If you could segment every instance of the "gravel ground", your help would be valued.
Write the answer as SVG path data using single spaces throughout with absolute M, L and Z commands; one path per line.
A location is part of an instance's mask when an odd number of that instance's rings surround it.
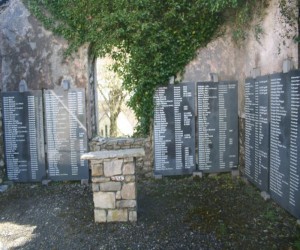
M 94 224 L 93 219 L 93 205 L 91 187 L 81 185 L 77 183 L 51 183 L 47 186 L 42 186 L 38 184 L 16 184 L 6 192 L 0 194 L 0 250 L 9 249 L 154 249 L 296 249 L 300 241 L 300 231 L 295 219 L 272 202 L 264 202 L 255 188 L 250 185 L 246 185 L 238 179 L 233 181 L 228 174 L 212 178 L 195 179 L 189 178 L 165 178 L 161 180 L 151 180 L 138 182 L 138 223 L 130 223 Z

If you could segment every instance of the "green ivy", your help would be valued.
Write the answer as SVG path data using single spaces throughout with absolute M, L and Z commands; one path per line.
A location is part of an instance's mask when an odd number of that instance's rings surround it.
M 171 76 L 180 77 L 184 72 L 185 67 L 195 56 L 198 49 L 205 46 L 215 38 L 221 34 L 225 21 L 229 19 L 233 22 L 233 32 L 237 40 L 246 39 L 245 27 L 248 26 L 255 9 L 260 5 L 265 4 L 268 0 L 136 0 L 30 0 L 26 0 L 26 3 L 33 14 L 42 21 L 46 28 L 52 30 L 69 41 L 69 47 L 66 54 L 70 54 L 84 44 L 89 43 L 91 55 L 95 57 L 111 55 L 115 60 L 114 70 L 120 74 L 124 81 L 124 88 L 133 93 L 128 105 L 134 110 L 139 122 L 137 129 L 138 135 L 145 135 L 149 133 L 153 114 L 153 95 L 157 86 L 167 84 Z

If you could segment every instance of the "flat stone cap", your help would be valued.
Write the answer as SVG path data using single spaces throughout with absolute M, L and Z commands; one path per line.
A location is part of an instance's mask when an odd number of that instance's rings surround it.
M 134 148 L 132 149 L 113 150 L 99 151 L 91 152 L 81 155 L 81 159 L 84 160 L 96 160 L 112 158 L 118 158 L 137 157 L 141 157 L 145 156 L 145 152 L 143 148 Z

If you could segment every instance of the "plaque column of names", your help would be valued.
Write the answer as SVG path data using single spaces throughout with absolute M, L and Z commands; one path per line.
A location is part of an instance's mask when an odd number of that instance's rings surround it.
M 155 168 L 155 174 L 170 175 L 186 174 L 194 172 L 195 166 L 195 135 L 194 102 L 195 84 L 180 84 L 178 85 L 170 85 L 167 87 L 161 87 L 157 89 L 154 98 L 155 103 L 154 122 Z
M 217 107 L 218 107 L 218 91 L 216 83 L 198 83 L 197 87 L 198 93 L 198 152 L 199 170 L 204 171 L 215 171 L 212 169 L 217 168 L 219 163 L 215 153 L 218 149 L 218 125 L 218 117 L 219 115 Z
M 237 167 L 238 161 L 238 128 L 237 105 L 237 82 L 223 82 L 221 83 L 205 82 L 197 84 L 198 94 L 198 129 L 199 137 L 198 142 L 199 170 L 207 172 L 219 172 L 230 171 L 233 167 Z
M 268 191 L 269 187 L 269 115 L 269 79 L 268 75 L 263 77 L 257 77 L 257 79 L 247 79 L 245 85 L 245 172 L 250 181 L 261 190 Z
M 245 173 L 248 178 L 251 182 L 254 182 L 254 165 L 255 153 L 254 149 L 255 139 L 255 122 L 257 119 L 257 114 L 256 109 L 257 105 L 255 103 L 255 90 L 254 79 L 247 78 L 245 82 Z
M 300 71 L 290 73 L 291 87 L 291 118 L 290 131 L 291 135 L 290 136 L 290 181 L 289 204 L 289 210 L 298 218 L 300 218 L 300 166 L 299 168 L 300 160 L 300 154 L 299 150 L 300 144 Z
M 221 82 L 219 85 L 219 140 L 219 167 L 221 171 L 228 171 L 233 168 L 237 167 L 238 163 L 238 123 L 237 92 L 237 82 Z
M 85 104 L 84 89 L 71 89 L 67 91 L 59 89 L 57 90 L 44 90 L 46 115 L 47 139 L 48 150 L 47 153 L 49 178 L 53 180 L 71 180 L 88 179 L 88 167 L 86 162 L 80 159 L 80 155 L 87 151 L 87 140 L 85 124 L 84 102 Z
M 34 181 L 40 181 L 46 177 L 44 149 L 43 118 L 42 93 L 41 91 L 31 91 L 27 92 L 6 92 L 2 93 L 4 130 L 5 154 L 8 178 L 11 180 L 23 182 Z
M 270 104 L 270 136 L 270 191 L 271 197 L 284 207 L 288 208 L 289 186 L 289 157 L 290 137 L 289 126 L 290 122 L 289 107 L 290 85 L 287 81 L 286 74 L 275 74 L 271 76 L 270 90 L 271 91 Z
M 155 103 L 154 120 L 154 139 L 155 151 L 154 149 L 155 157 L 155 173 L 162 173 L 169 170 L 171 171 L 173 162 L 170 163 L 168 155 L 168 148 L 170 143 L 172 143 L 173 139 L 170 134 L 167 134 L 167 131 L 173 130 L 173 125 L 168 121 L 167 123 L 167 114 L 173 114 L 173 99 L 166 95 L 171 91 L 166 87 L 161 87 L 156 90 L 154 99 Z

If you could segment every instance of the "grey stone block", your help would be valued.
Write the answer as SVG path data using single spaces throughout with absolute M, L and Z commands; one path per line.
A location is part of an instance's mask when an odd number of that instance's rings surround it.
M 197 177 L 202 178 L 203 176 L 203 172 L 201 171 L 195 171 L 197 172 L 193 172 L 193 177 Z
M 107 218 L 107 222 L 124 222 L 128 221 L 128 210 L 126 209 L 117 209 L 113 210 L 108 210 Z
M 127 184 L 123 184 L 123 186 L 121 192 L 122 199 L 131 200 L 137 199 L 136 198 L 136 192 L 135 183 L 129 183 Z
M 122 175 L 118 176 L 113 176 L 109 178 L 113 181 L 119 181 L 120 182 L 125 180 L 125 177 Z
M 121 189 L 121 183 L 119 182 L 107 182 L 105 183 L 100 183 L 100 191 L 120 191 Z
M 157 179 L 162 179 L 164 177 L 161 175 L 154 175 L 154 178 Z
M 116 160 L 106 161 L 104 163 L 104 176 L 106 177 L 110 177 L 116 175 L 122 175 L 122 169 L 123 161 L 121 158 L 120 160 Z
M 125 182 L 135 182 L 135 176 L 133 175 L 129 175 L 125 176 Z
M 87 179 L 82 179 L 81 181 L 81 185 L 83 185 L 88 186 L 89 184 L 89 180 Z
M 104 223 L 108 220 L 107 219 L 106 210 L 95 209 L 94 212 L 94 218 L 95 222 Z
M 100 183 L 109 182 L 110 180 L 110 178 L 104 177 L 93 177 L 92 180 L 93 183 Z
M 289 59 L 287 59 L 283 61 L 283 73 L 287 73 L 293 69 L 293 65 L 291 60 Z
M 96 176 L 102 176 L 104 175 L 103 166 L 102 164 L 96 164 L 92 162 L 91 167 L 91 174 L 93 177 Z
M 232 177 L 235 178 L 239 176 L 240 176 L 240 174 L 239 169 L 232 169 L 231 172 Z
M 116 207 L 119 208 L 132 208 L 136 207 L 137 203 L 136 204 L 136 200 L 120 200 L 122 201 L 117 201 L 116 203 Z
M 265 191 L 262 191 L 261 193 L 261 197 L 266 201 L 270 199 L 270 195 Z
M 100 185 L 97 183 L 93 183 L 92 186 L 92 191 L 95 192 L 99 192 L 100 190 Z
M 48 186 L 51 181 L 50 179 L 45 179 L 43 180 L 42 181 L 42 185 L 47 186 Z
M 125 164 L 124 163 L 123 170 L 123 174 L 126 175 L 131 175 L 135 173 L 135 166 L 134 162 L 130 162 Z
M 129 221 L 132 222 L 136 222 L 137 220 L 137 212 L 135 211 L 129 211 Z
M 121 195 L 121 191 L 117 191 L 116 194 L 116 199 L 118 200 L 122 199 Z
M 210 73 L 211 81 L 217 83 L 215 82 L 219 82 L 219 79 L 218 74 L 214 73 Z
M 103 208 L 101 209 L 115 208 L 115 193 L 113 192 L 96 192 L 92 194 L 94 195 L 93 196 L 94 204 L 95 208 Z
M 7 191 L 9 186 L 7 185 L 0 185 L 0 193 L 3 192 Z
M 252 68 L 251 74 L 252 78 L 256 78 L 261 75 L 261 71 L 260 68 L 254 68 L 253 70 Z

